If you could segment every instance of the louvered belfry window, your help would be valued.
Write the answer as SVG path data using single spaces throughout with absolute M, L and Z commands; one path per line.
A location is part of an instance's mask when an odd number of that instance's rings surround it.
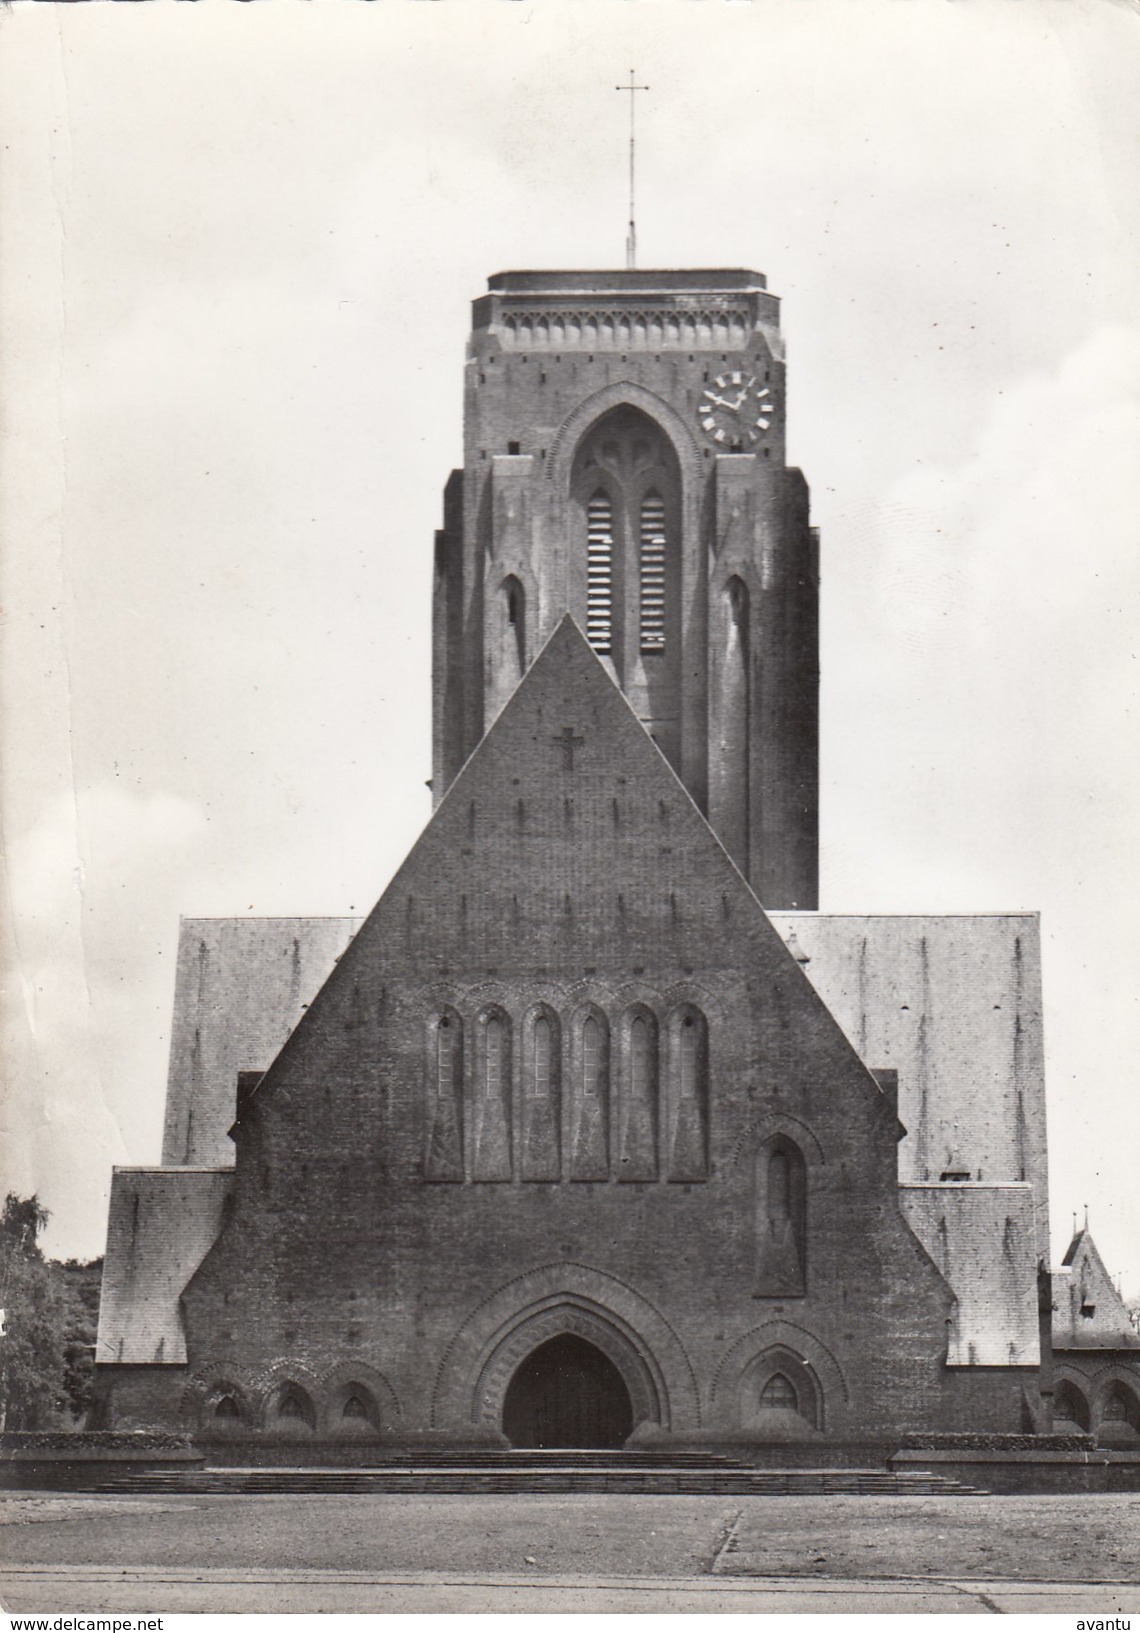
M 661 495 L 651 492 L 644 497 L 641 507 L 639 544 L 640 622 L 640 648 L 643 653 L 662 652 L 665 647 L 665 609 L 666 563 L 665 509 Z
M 612 651 L 613 641 L 613 508 L 609 495 L 599 490 L 589 501 L 587 507 L 587 638 L 597 653 L 609 655 Z

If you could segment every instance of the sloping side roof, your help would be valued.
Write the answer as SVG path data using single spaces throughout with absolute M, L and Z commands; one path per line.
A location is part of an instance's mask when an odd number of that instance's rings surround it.
M 1026 1181 L 1034 1187 L 1037 1252 L 1048 1257 L 1048 1203 L 1039 929 L 1037 915 L 835 915 L 775 912 L 769 914 L 866 1065 L 872 1068 L 891 1067 L 899 1072 L 899 1117 L 908 1131 L 899 1151 L 900 1183 L 937 1181 L 946 1170 L 964 1171 L 987 1185 Z
M 1132 1324 L 1126 1307 L 1101 1259 L 1090 1233 L 1085 1228 L 1075 1234 L 1065 1255 L 1063 1268 L 1053 1273 L 1053 1306 L 1052 1329 L 1054 1349 L 1140 1349 L 1140 1335 Z
M 187 1283 L 215 1239 L 221 1226 L 224 1205 L 233 1181 L 232 1171 L 191 1169 L 117 1168 L 113 1174 L 96 1348 L 97 1362 L 184 1364 L 187 1359 L 179 1299 Z
M 987 1186 L 967 1183 L 900 1185 L 900 1206 L 910 1225 L 951 1286 L 958 1301 L 946 1358 L 950 1366 L 1037 1366 L 1040 1357 L 1033 1191 L 1029 1185 Z
M 348 917 L 190 919 L 182 921 L 179 941 L 162 1160 L 165 1166 L 232 1166 L 235 1154 L 227 1133 L 235 1118 L 237 1072 L 266 1069 L 332 970 L 362 920 Z

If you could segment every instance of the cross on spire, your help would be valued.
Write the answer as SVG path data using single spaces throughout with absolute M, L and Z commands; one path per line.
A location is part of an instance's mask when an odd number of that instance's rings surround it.
M 561 749 L 563 757 L 563 769 L 570 771 L 574 771 L 574 754 L 576 749 L 584 746 L 584 737 L 575 734 L 572 727 L 568 725 L 564 725 L 560 734 L 550 740 Z
M 635 98 L 637 93 L 650 91 L 650 86 L 635 84 L 635 72 L 632 68 L 629 72 L 629 84 L 614 86 L 617 91 L 630 95 L 629 173 L 629 229 L 626 242 L 626 265 L 629 270 L 636 266 L 635 187 Z

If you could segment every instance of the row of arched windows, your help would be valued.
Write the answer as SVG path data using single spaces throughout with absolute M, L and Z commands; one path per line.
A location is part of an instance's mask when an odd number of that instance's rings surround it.
M 1096 1432 L 1103 1438 L 1125 1441 L 1140 1440 L 1140 1386 L 1134 1390 L 1120 1380 L 1112 1380 L 1098 1396 L 1086 1392 L 1069 1378 L 1058 1381 L 1054 1396 L 1054 1429 L 1061 1433 L 1068 1424 L 1085 1433 Z
M 352 1381 L 335 1386 L 317 1397 L 298 1382 L 287 1380 L 276 1385 L 264 1398 L 258 1399 L 231 1385 L 207 1397 L 202 1410 L 202 1426 L 207 1434 L 240 1435 L 259 1430 L 292 1438 L 317 1433 L 339 1436 L 373 1435 L 381 1429 L 381 1417 L 375 1393 L 362 1381 Z
M 586 1004 L 565 1018 L 547 1005 L 535 1005 L 516 1020 L 495 1004 L 466 1020 L 453 1008 L 443 1007 L 429 1018 L 427 1043 L 428 1127 L 424 1175 L 434 1180 L 699 1180 L 707 1176 L 708 1026 L 700 1009 L 685 1003 L 660 1018 L 648 1006 L 634 1005 L 612 1018 L 598 1006 Z

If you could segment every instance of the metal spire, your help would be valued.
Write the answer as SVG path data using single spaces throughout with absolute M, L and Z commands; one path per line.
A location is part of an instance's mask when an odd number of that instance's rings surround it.
M 647 85 L 639 85 L 635 83 L 635 72 L 632 68 L 629 72 L 629 85 L 616 85 L 615 90 L 630 94 L 629 176 L 629 227 L 626 243 L 626 267 L 631 270 L 636 267 L 635 185 L 635 97 L 638 92 L 645 92 L 651 88 Z

